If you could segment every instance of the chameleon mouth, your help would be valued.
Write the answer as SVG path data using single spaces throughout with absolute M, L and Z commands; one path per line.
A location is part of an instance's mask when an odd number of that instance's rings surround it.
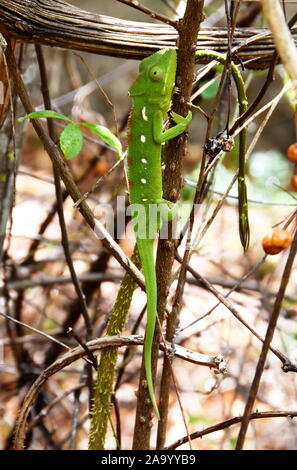
M 161 90 L 158 96 L 152 96 L 148 98 L 148 102 L 152 104 L 156 104 L 160 106 L 161 107 L 167 102 L 167 98 L 168 94 L 162 90 Z

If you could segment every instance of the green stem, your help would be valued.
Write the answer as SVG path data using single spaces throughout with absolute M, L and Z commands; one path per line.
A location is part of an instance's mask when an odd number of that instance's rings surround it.
M 89 438 L 89 450 L 100 450 L 104 449 L 105 439 L 108 421 L 110 421 L 110 410 L 111 400 L 114 390 L 114 384 L 117 360 L 118 358 L 118 348 L 106 348 L 101 352 L 99 366 L 98 364 L 97 379 L 95 388 L 94 405 L 92 411 L 92 416 L 90 433 Z M 130 275 L 126 273 L 122 280 L 114 306 L 113 311 L 108 324 L 106 336 L 120 335 L 123 330 L 127 320 L 129 309 L 136 284 Z M 135 247 L 131 260 L 139 269 L 141 266 L 138 249 Z
M 239 135 L 239 151 L 238 174 L 238 194 L 239 200 L 238 204 L 239 212 L 239 230 L 241 242 L 245 251 L 248 248 L 250 236 L 248 216 L 248 211 L 247 192 L 245 178 L 245 158 L 246 136 L 246 128 L 243 128 Z M 231 61 L 231 68 L 232 76 L 236 85 L 239 105 L 239 114 L 241 115 L 246 112 L 248 105 L 244 81 L 238 67 Z M 215 60 L 224 65 L 226 61 L 226 56 L 222 54 L 208 50 L 204 50 L 196 52 L 196 59 L 206 59 Z

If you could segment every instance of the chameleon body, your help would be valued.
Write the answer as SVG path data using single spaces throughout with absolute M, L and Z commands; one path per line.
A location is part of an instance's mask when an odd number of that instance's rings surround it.
M 153 245 L 159 229 L 159 223 L 152 223 L 151 214 L 151 209 L 157 206 L 162 216 L 169 219 L 173 212 L 168 201 L 162 199 L 161 149 L 164 142 L 181 134 L 186 129 L 192 118 L 191 111 L 186 118 L 172 112 L 172 118 L 176 124 L 163 132 L 163 124 L 166 114 L 170 108 L 174 86 L 176 70 L 176 52 L 172 49 L 163 49 L 146 58 L 140 63 L 138 77 L 131 87 L 129 93 L 133 104 L 130 119 L 128 147 L 128 172 L 130 200 L 136 238 L 145 279 L 147 299 L 147 321 L 144 346 L 144 362 L 149 395 L 156 414 L 159 419 L 159 414 L 154 393 L 152 375 L 151 352 L 156 320 L 157 298 L 157 287 Z
M 137 244 L 144 273 L 147 297 L 147 321 L 144 348 L 144 361 L 149 394 L 155 411 L 159 418 L 159 414 L 154 394 L 151 365 L 152 344 L 156 320 L 157 296 L 157 287 L 153 247 L 160 225 L 152 222 L 150 208 L 157 205 L 163 218 L 171 219 L 175 211 L 170 202 L 162 199 L 162 186 L 161 153 L 162 144 L 184 132 L 193 117 L 190 111 L 186 118 L 171 112 L 172 119 L 177 124 L 163 132 L 163 121 L 170 107 L 174 86 L 176 70 L 176 52 L 172 49 L 163 49 L 144 59 L 140 64 L 138 77 L 131 87 L 129 93 L 133 103 L 130 119 L 128 149 L 128 173 L 130 200 Z M 240 236 L 243 247 L 247 249 L 249 241 L 249 231 L 247 201 L 244 170 L 245 164 L 245 128 L 240 132 L 239 171 L 238 183 L 239 193 L 239 226 Z M 237 87 L 240 115 L 245 112 L 247 105 L 244 83 L 238 68 L 232 63 L 231 71 Z M 204 50 L 196 53 L 196 59 L 214 59 L 223 64 L 226 59 L 224 55 L 212 51 Z

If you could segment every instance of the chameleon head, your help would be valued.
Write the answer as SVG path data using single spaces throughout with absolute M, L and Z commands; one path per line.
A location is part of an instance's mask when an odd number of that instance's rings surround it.
M 176 70 L 176 53 L 174 49 L 163 49 L 144 59 L 140 64 L 139 69 L 139 74 L 129 91 L 130 96 L 134 99 L 139 97 L 144 104 L 147 103 L 152 105 L 155 104 L 162 108 L 165 112 L 169 109 L 171 98 L 173 92 Z

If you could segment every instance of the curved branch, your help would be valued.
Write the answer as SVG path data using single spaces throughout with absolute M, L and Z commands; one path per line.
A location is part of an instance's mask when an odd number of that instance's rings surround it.
M 21 0 L 0 0 L 0 33 L 26 42 L 83 51 L 92 52 L 98 54 L 134 59 L 141 59 L 164 47 L 176 47 L 177 33 L 173 27 L 169 25 L 130 21 L 106 16 L 83 10 L 60 0 L 32 0 L 28 3 Z M 246 28 L 239 28 L 234 31 L 233 47 L 239 48 L 238 57 L 234 58 L 240 62 L 244 61 L 247 68 L 267 68 L 270 63 L 274 49 L 271 33 L 268 29 Z M 227 53 L 228 37 L 228 32 L 226 28 L 201 28 L 197 41 L 197 50 L 209 49 L 222 53 Z M 292 33 L 295 43 L 297 42 L 297 28 L 293 28 Z M 250 42 L 251 38 L 258 35 L 255 42 Z
M 65 367 L 86 356 L 86 350 L 80 346 L 73 349 L 60 357 L 41 374 L 32 385 L 26 395 L 21 409 L 19 415 L 16 426 L 14 448 L 19 450 L 24 448 L 24 444 L 27 430 L 27 420 L 29 413 L 34 401 L 37 396 L 42 385 L 53 375 Z M 92 352 L 99 351 L 104 348 L 113 347 L 132 346 L 143 345 L 144 338 L 139 335 L 125 335 L 121 336 L 113 336 L 105 337 L 93 340 L 86 343 L 87 348 Z M 180 346 L 175 347 L 175 355 L 180 358 L 201 365 L 206 366 L 210 368 L 214 368 L 220 372 L 225 374 L 225 363 L 221 355 L 211 356 L 201 354 L 190 351 Z M 170 344 L 167 344 L 167 347 L 170 353 Z M 162 344 L 160 349 L 163 349 Z
M 245 158 L 246 136 L 246 128 L 243 128 L 240 133 L 239 140 L 238 174 L 238 199 L 239 221 L 239 229 L 240 239 L 244 250 L 247 250 L 250 238 L 250 233 L 248 215 L 248 210 L 247 191 L 245 179 Z M 240 116 L 244 114 L 247 110 L 248 104 L 244 81 L 238 67 L 234 64 L 232 59 L 230 66 L 232 76 L 236 85 L 238 98 Z M 224 65 L 226 61 L 226 57 L 224 55 L 211 51 L 205 50 L 207 51 L 202 51 L 196 52 L 196 58 L 203 57 L 207 57 L 211 60 L 215 60 Z

